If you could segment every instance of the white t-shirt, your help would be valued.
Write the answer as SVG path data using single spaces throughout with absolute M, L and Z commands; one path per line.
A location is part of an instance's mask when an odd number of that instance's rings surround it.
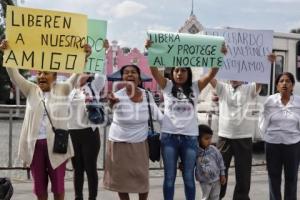
M 93 97 L 93 94 L 87 82 L 83 87 L 79 88 L 73 89 L 69 96 L 70 102 L 70 119 L 68 123 L 68 128 L 71 129 L 82 129 L 92 127 L 94 131 L 98 125 L 96 125 L 91 123 L 88 118 L 88 114 L 86 108 L 86 104 L 85 102 L 87 97 Z M 105 84 L 106 77 L 102 74 L 96 73 L 94 79 L 91 83 L 91 87 L 93 90 L 96 96 L 95 98 L 99 101 L 100 100 L 100 96 L 99 95 Z
M 113 113 L 113 120 L 109 132 L 109 140 L 112 141 L 123 142 L 136 143 L 140 142 L 145 141 L 148 135 L 148 122 L 149 116 L 147 99 L 145 91 L 146 90 L 140 89 L 143 94 L 143 98 L 142 102 L 134 103 L 136 102 L 131 101 L 129 97 L 126 92 L 126 88 L 124 88 L 114 93 L 114 96 L 120 100 L 115 106 Z M 152 111 L 152 116 L 153 120 L 158 120 L 162 119 L 162 114 L 154 102 L 152 95 L 149 93 L 151 109 Z
M 216 87 L 216 92 L 219 98 L 219 131 L 218 135 L 222 137 L 233 139 L 244 138 L 252 138 L 252 131 L 250 131 L 251 125 L 249 120 L 246 116 L 248 109 L 249 105 L 254 102 L 255 96 L 259 93 L 256 90 L 256 84 L 254 83 L 249 84 L 245 84 L 238 86 L 235 90 L 229 83 L 223 83 L 218 81 Z
M 48 117 L 45 109 L 43 105 L 44 110 L 43 111 L 43 115 L 40 123 L 39 130 L 38 140 L 45 139 L 47 138 L 47 121 Z M 47 103 L 50 92 L 43 92 L 43 98 L 45 102 L 45 104 Z M 48 111 L 49 113 L 49 110 Z
M 163 90 L 164 104 L 165 108 L 164 109 L 164 116 L 161 131 L 166 133 L 173 134 L 178 134 L 192 136 L 198 136 L 198 122 L 196 110 L 197 103 L 198 97 L 200 93 L 200 90 L 198 86 L 198 81 L 192 82 L 192 89 L 193 95 L 189 98 L 193 101 L 194 105 L 191 104 L 188 99 L 183 93 L 179 94 L 179 98 L 174 97 L 171 92 L 173 87 L 173 84 L 171 80 L 167 80 L 167 84 Z

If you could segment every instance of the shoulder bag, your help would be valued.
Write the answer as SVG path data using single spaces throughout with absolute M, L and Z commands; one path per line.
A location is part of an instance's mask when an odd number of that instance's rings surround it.
M 43 99 L 43 104 L 48 118 L 50 122 L 52 129 L 54 133 L 55 134 L 54 139 L 53 151 L 54 153 L 63 154 L 67 153 L 68 144 L 69 134 L 68 130 L 60 129 L 56 129 L 53 125 L 52 121 L 48 112 L 46 108 L 46 106 L 44 101 Z
M 149 119 L 148 123 L 149 127 L 148 134 L 149 155 L 149 159 L 153 162 L 158 161 L 160 161 L 160 135 L 158 132 L 154 131 L 152 115 L 150 103 L 150 100 L 148 91 L 144 91 L 146 92 L 147 101 L 148 105 Z

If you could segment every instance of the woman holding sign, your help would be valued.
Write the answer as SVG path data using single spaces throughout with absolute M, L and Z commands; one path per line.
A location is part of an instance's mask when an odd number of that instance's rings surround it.
M 171 70 L 171 80 L 168 79 L 161 75 L 156 67 L 150 67 L 153 76 L 163 91 L 165 107 L 161 131 L 162 132 L 161 139 L 162 156 L 164 164 L 164 176 L 163 191 L 165 200 L 173 200 L 174 196 L 174 185 L 176 177 L 178 157 L 179 159 L 179 156 L 183 164 L 183 176 L 186 200 L 195 200 L 195 194 L 194 167 L 195 168 L 198 145 L 197 141 L 198 131 L 196 107 L 198 102 L 198 96 L 200 93 L 215 76 L 217 73 L 219 68 L 213 68 L 202 78 L 192 83 L 192 72 L 190 68 L 186 67 L 173 67 Z M 146 43 L 146 48 L 150 47 L 152 42 L 149 39 Z M 224 45 L 221 52 L 225 54 L 228 51 Z
M 71 117 L 68 125 L 74 149 L 74 156 L 72 159 L 72 163 L 74 171 L 74 178 L 75 200 L 83 200 L 84 171 L 86 173 L 88 182 L 89 196 L 89 200 L 96 200 L 97 196 L 98 188 L 97 160 L 100 148 L 100 135 L 98 126 L 102 124 L 94 124 L 88 119 L 87 104 L 95 98 L 99 103 L 100 98 L 99 94 L 105 85 L 106 76 L 103 74 L 98 73 L 94 74 L 82 74 L 79 80 L 79 86 L 72 91 L 70 95 L 71 113 Z M 104 40 L 103 47 L 106 49 L 110 48 L 107 40 Z
M 263 111 L 259 121 L 259 127 L 266 145 L 266 158 L 269 180 L 270 200 L 276 200 L 283 199 L 281 193 L 281 183 L 282 171 L 284 171 L 285 184 L 284 189 L 284 200 L 297 200 L 297 185 L 300 154 L 300 130 L 299 126 L 300 120 L 300 97 L 294 94 L 293 92 L 295 81 L 294 75 L 288 72 L 284 72 L 276 78 L 275 83 L 278 93 L 269 96 L 264 103 L 264 111 Z
M 52 190 L 54 196 L 54 200 L 64 200 L 64 179 L 67 160 L 73 156 L 73 149 L 71 141 L 69 139 L 67 151 L 65 154 L 53 153 L 54 134 L 50 122 L 50 118 L 56 130 L 57 129 L 67 130 L 68 109 L 69 105 L 68 96 L 76 83 L 79 75 L 77 74 L 72 75 L 68 80 L 63 83 L 56 83 L 57 72 L 53 72 L 37 71 L 37 85 L 27 80 L 14 68 L 7 68 L 8 74 L 12 82 L 18 86 L 22 92 L 27 98 L 26 108 L 24 120 L 20 136 L 18 155 L 30 168 L 33 177 L 34 191 L 38 200 L 48 200 L 48 194 L 47 188 L 48 184 L 48 178 L 50 178 Z M 87 58 L 90 55 L 91 51 L 90 45 L 85 45 L 84 49 Z M 7 41 L 2 41 L 0 45 L 0 49 L 3 50 L 8 47 Z

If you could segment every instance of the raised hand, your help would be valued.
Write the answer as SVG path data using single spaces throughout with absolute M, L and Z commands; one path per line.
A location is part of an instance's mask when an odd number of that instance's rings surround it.
M 83 46 L 84 50 L 84 51 L 86 54 L 85 60 L 87 61 L 87 58 L 91 55 L 92 51 L 92 49 L 90 45 L 88 44 L 86 44 Z
M 225 56 L 227 54 L 228 50 L 226 46 L 225 41 L 222 45 L 221 51 Z
M 0 46 L 0 50 L 3 51 L 8 48 L 8 44 L 7 39 L 6 41 L 5 39 L 1 41 Z
M 148 40 L 145 41 L 145 47 L 146 49 L 150 48 L 153 42 L 152 41 L 148 39 Z
M 109 42 L 106 38 L 103 42 L 103 48 L 105 48 L 107 50 L 108 49 L 110 45 L 109 46 Z
M 271 63 L 275 62 L 276 58 L 276 57 L 275 53 L 271 53 L 268 55 L 268 59 Z

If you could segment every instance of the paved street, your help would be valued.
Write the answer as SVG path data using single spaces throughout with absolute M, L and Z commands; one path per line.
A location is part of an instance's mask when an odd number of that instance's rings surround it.
M 250 196 L 251 200 L 268 200 L 268 187 L 266 171 L 265 172 L 264 167 L 253 167 L 252 182 Z M 19 180 L 14 179 L 13 182 L 15 190 L 15 193 L 12 199 L 15 200 L 25 200 L 34 199 L 34 195 L 32 193 L 32 185 L 31 181 Z M 149 200 L 163 200 L 162 191 L 162 171 L 155 171 L 150 171 L 151 176 L 150 181 L 150 189 Z M 117 199 L 117 194 L 103 189 L 102 184 L 102 172 L 99 174 L 101 175 L 99 191 L 98 199 L 109 200 Z M 184 190 L 181 176 L 177 177 L 175 195 L 175 200 L 184 200 Z M 234 174 L 232 169 L 230 173 L 228 191 L 225 200 L 231 200 L 234 187 Z M 69 177 L 66 181 L 66 200 L 74 199 L 72 181 Z M 197 200 L 201 197 L 200 187 L 197 183 Z M 138 199 L 136 195 L 131 195 L 133 200 Z M 85 184 L 84 192 L 87 197 L 87 189 Z M 298 188 L 298 197 L 300 197 L 300 191 Z
M 254 166 L 252 170 L 252 183 L 250 197 L 255 200 L 268 200 L 268 191 L 267 174 L 264 165 L 260 165 L 265 163 L 264 154 L 262 153 L 254 153 L 253 158 L 253 164 L 259 166 Z M 26 171 L 22 170 L 0 170 L 0 177 L 10 177 L 13 181 L 15 192 L 12 200 L 27 200 L 36 199 L 32 193 L 32 184 L 31 180 L 28 180 Z M 8 146 L 9 148 L 8 140 L 9 136 L 8 125 L 9 124 L 7 120 L 0 120 L 0 167 L 8 167 Z M 150 170 L 150 189 L 149 200 L 163 200 L 162 192 L 163 170 Z M 21 163 L 17 158 L 17 152 L 19 132 L 20 132 L 22 120 L 15 120 L 13 125 L 12 146 L 12 167 L 22 167 Z M 109 200 L 112 199 L 117 199 L 116 193 L 104 190 L 102 186 L 102 179 L 103 173 L 101 170 L 99 173 L 100 180 L 99 189 L 99 199 Z M 67 172 L 66 177 L 66 200 L 70 200 L 74 199 L 73 192 L 74 192 L 72 182 L 72 172 Z M 178 177 L 176 183 L 176 187 L 175 200 L 184 200 L 184 190 L 180 172 L 178 172 Z M 230 172 L 228 192 L 225 199 L 231 200 L 235 180 L 233 167 Z M 98 167 L 102 169 L 103 159 L 103 145 L 104 135 L 102 130 L 101 138 L 102 142 L 101 151 L 99 155 L 98 163 Z M 200 199 L 201 194 L 199 185 L 197 185 L 197 199 Z M 151 164 L 151 168 L 155 168 L 160 167 L 158 163 L 154 164 Z M 87 195 L 87 187 L 85 184 L 84 194 Z M 137 195 L 132 195 L 132 199 L 137 199 Z M 300 189 L 298 189 L 298 195 L 300 198 Z M 68 169 L 72 168 L 70 164 L 68 164 Z

